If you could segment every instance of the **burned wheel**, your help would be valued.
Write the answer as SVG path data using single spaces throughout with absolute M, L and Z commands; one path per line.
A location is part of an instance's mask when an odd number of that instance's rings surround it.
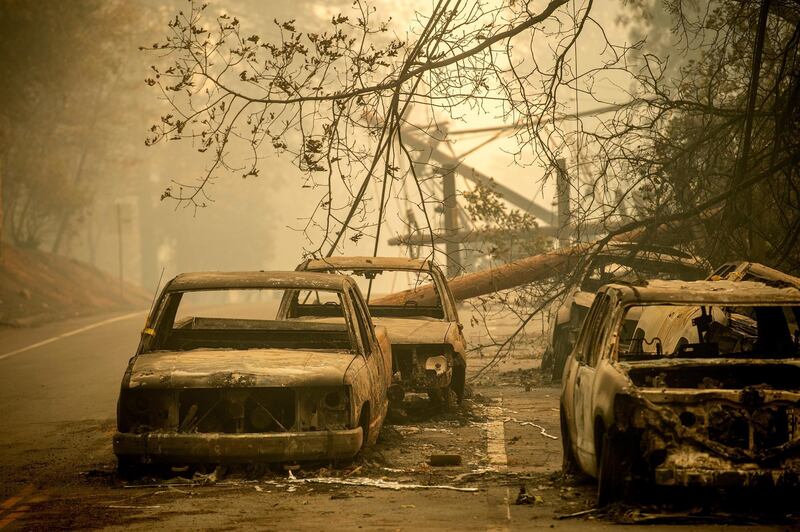
M 370 422 L 371 420 L 369 404 L 362 405 L 361 413 L 359 419 L 359 425 L 362 429 L 363 437 L 361 449 L 358 451 L 361 452 L 370 445 L 369 441 L 370 433 Z
M 550 377 L 553 382 L 559 382 L 561 381 L 566 361 L 570 353 L 571 347 L 568 338 L 568 333 L 565 331 L 557 331 L 554 337 L 552 352 L 552 365 L 550 368 Z
M 134 480 L 140 478 L 144 472 L 144 467 L 138 458 L 127 456 L 117 456 L 117 473 L 118 477 L 124 480 Z
M 563 412 L 563 408 L 562 406 L 560 418 L 562 449 L 562 472 L 566 475 L 580 476 L 582 472 L 576 459 L 574 453 L 567 423 Z
M 445 387 L 432 389 L 428 391 L 428 396 L 435 407 L 442 412 L 447 412 L 453 409 L 457 401 L 457 397 L 450 384 Z
M 628 477 L 626 469 L 627 468 L 621 448 L 616 445 L 612 436 L 607 433 L 603 436 L 601 455 L 598 458 L 598 479 L 597 500 L 598 506 L 602 507 L 606 506 L 623 498 L 626 482 Z

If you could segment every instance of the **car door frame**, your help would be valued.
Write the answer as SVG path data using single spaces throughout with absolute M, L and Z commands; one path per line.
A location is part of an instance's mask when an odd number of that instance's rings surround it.
M 364 357 L 370 390 L 369 396 L 370 400 L 370 433 L 375 435 L 380 428 L 382 421 L 388 412 L 388 383 L 386 369 L 386 358 L 377 340 L 374 327 L 368 309 L 358 286 L 350 281 L 345 292 L 352 310 L 354 332 L 360 340 L 360 354 Z M 363 322 L 366 338 L 362 338 L 361 329 L 356 322 Z
M 582 328 L 573 353 L 573 361 L 568 367 L 566 378 L 572 393 L 571 401 L 573 414 L 572 419 L 574 435 L 571 439 L 573 443 L 576 456 L 583 470 L 591 473 L 596 471 L 596 463 L 594 433 L 595 414 L 594 391 L 597 375 L 597 366 L 601 356 L 603 339 L 606 335 L 604 326 L 612 300 L 606 292 L 598 292 Z

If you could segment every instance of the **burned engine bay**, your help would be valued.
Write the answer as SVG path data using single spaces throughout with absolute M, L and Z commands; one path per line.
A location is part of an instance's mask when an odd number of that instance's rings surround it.
M 616 427 L 629 438 L 637 441 L 642 454 L 638 472 L 656 484 L 733 486 L 768 485 L 775 487 L 795 487 L 800 481 L 800 362 L 798 358 L 798 307 L 764 306 L 659 305 L 630 308 L 621 330 L 618 367 L 631 382 L 626 392 L 617 395 L 614 404 Z

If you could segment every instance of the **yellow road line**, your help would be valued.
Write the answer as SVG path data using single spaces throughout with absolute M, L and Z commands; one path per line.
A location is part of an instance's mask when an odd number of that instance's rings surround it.
M 29 509 L 28 506 L 20 506 L 18 509 L 10 513 L 0 520 L 0 530 L 3 529 L 15 521 L 20 517 L 26 514 Z
M 13 509 L 18 503 L 22 501 L 34 492 L 35 488 L 32 484 L 28 484 L 21 489 L 17 494 L 5 500 L 0 506 L 0 515 L 8 510 L 9 513 L 0 519 L 0 529 L 3 529 L 15 521 L 20 517 L 27 513 L 30 508 L 28 505 L 23 505 Z
M 19 493 L 9 498 L 1 504 L 0 503 L 0 508 L 2 511 L 6 511 L 10 509 L 34 491 L 34 487 L 31 483 L 22 488 Z

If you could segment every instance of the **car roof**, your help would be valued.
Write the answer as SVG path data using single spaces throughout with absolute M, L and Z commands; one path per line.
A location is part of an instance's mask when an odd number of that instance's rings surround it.
M 610 284 L 603 287 L 597 292 L 616 292 L 624 304 L 642 303 L 647 304 L 661 303 L 674 304 L 698 304 L 705 303 L 755 305 L 759 304 L 780 305 L 778 304 L 800 305 L 800 290 L 793 288 L 779 288 L 771 287 L 759 282 L 745 281 L 736 282 L 723 280 L 715 281 L 673 281 L 653 280 L 637 285 Z
M 220 272 L 204 272 L 182 273 L 170 281 L 164 289 L 167 291 L 205 290 L 220 289 L 299 288 L 314 288 L 324 290 L 343 291 L 351 282 L 349 277 L 310 272 L 284 271 L 258 271 Z
M 312 259 L 306 262 L 304 268 L 306 270 L 349 269 L 383 269 L 410 270 L 431 270 L 431 263 L 425 259 L 416 259 L 397 257 L 346 256 L 340 256 L 338 257 L 330 257 L 319 259 Z

